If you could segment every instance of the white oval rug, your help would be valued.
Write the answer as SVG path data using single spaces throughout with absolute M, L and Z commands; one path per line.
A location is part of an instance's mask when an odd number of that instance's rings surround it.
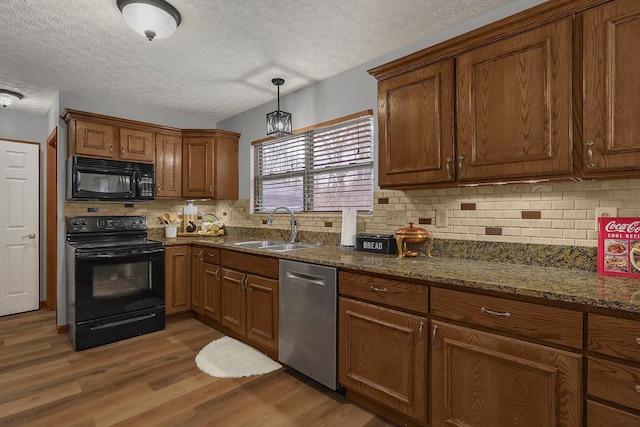
M 281 365 L 257 350 L 239 341 L 227 336 L 224 336 L 206 345 L 198 354 L 195 359 L 196 364 L 200 370 L 212 376 L 222 378 L 238 378 L 255 375 L 263 374 L 274 371 L 282 367 Z

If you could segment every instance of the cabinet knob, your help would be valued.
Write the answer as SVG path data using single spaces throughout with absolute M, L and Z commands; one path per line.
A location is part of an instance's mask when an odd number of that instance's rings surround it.
M 452 178 L 451 173 L 450 167 L 451 167 L 452 160 L 451 158 L 447 158 L 446 160 L 446 164 L 445 166 L 447 175 L 447 179 L 451 179 Z
M 125 153 L 124 147 L 122 147 L 121 150 L 121 156 L 124 157 Z
M 594 142 L 590 140 L 586 142 L 587 148 L 588 146 L 587 153 L 588 162 L 587 164 L 587 168 L 591 168 L 590 169 L 595 167 L 595 165 L 593 162 L 593 148 Z
M 638 337 L 635 339 L 636 343 L 640 345 L 640 337 Z
M 112 154 L 113 152 L 113 146 L 111 143 L 109 146 L 110 153 Z
M 639 393 L 640 393 L 640 384 L 636 384 L 638 385 L 635 385 L 635 391 Z

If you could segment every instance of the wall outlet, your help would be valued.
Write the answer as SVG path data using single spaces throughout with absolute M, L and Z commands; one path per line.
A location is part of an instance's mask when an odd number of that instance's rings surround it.
M 595 229 L 598 230 L 598 218 L 603 217 L 616 217 L 617 215 L 617 208 L 615 207 L 596 207 L 595 211 L 596 211 Z
M 437 207 L 436 209 L 436 213 L 435 222 L 436 227 L 447 227 L 448 225 L 447 211 L 446 207 Z

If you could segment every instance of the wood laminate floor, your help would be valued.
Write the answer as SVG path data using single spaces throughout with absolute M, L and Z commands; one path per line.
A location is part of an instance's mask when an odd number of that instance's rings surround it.
M 205 374 L 196 367 L 194 359 L 199 350 L 209 342 L 223 335 L 193 318 L 168 324 L 165 330 L 79 352 L 73 350 L 66 335 L 58 335 L 55 330 L 55 312 L 39 311 L 0 317 L 0 426 L 261 426 L 355 426 L 380 427 L 393 425 L 348 401 L 342 396 L 312 382 L 291 370 L 283 369 L 264 375 L 238 379 L 219 379 Z

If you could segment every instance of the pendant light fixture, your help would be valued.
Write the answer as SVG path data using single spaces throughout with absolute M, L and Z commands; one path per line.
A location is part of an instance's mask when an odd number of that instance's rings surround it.
M 168 38 L 174 33 L 181 22 L 181 15 L 172 5 L 163 0 L 117 0 L 117 4 L 122 13 L 126 23 L 135 31 L 144 36 L 149 40 Z
M 279 87 L 284 84 L 285 80 L 281 78 L 272 78 L 272 83 L 277 86 L 278 105 L 277 110 L 267 114 L 267 135 L 279 136 L 290 135 L 292 132 L 292 118 L 291 114 L 280 110 Z
M 5 108 L 10 105 L 23 99 L 23 95 L 17 92 L 12 91 L 4 89 L 0 89 L 0 105 Z

